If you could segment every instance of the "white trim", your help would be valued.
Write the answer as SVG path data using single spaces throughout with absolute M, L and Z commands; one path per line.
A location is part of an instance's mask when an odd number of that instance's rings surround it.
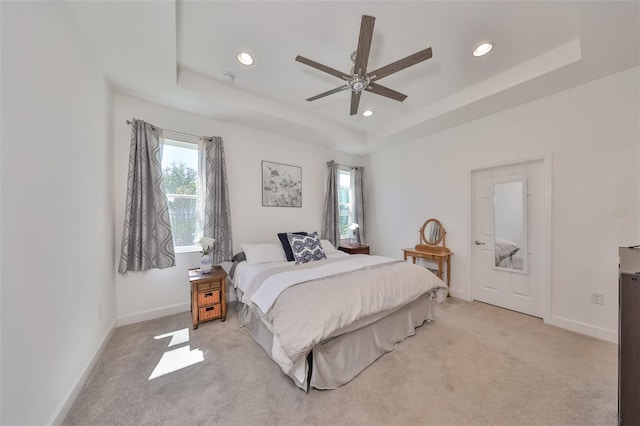
M 544 322 L 549 325 L 555 326 L 582 334 L 607 341 L 618 344 L 618 334 L 617 330 L 612 330 L 573 320 L 559 316 L 552 316 L 548 319 L 545 319 Z
M 553 254 L 552 209 L 552 154 L 548 153 L 544 155 L 543 166 L 544 190 L 544 216 L 543 221 L 544 233 L 543 237 L 545 241 L 543 245 L 546 250 L 546 257 L 545 261 L 546 269 L 544 273 L 543 302 L 543 322 L 549 321 L 552 316 L 552 278 Z
M 552 153 L 547 153 L 513 160 L 509 160 L 480 166 L 470 169 L 468 175 L 468 180 L 469 188 L 467 192 L 468 196 L 468 239 L 470 250 L 470 260 L 468 269 L 469 273 L 469 281 L 467 285 L 468 293 L 466 300 L 473 300 L 472 288 L 474 259 L 473 220 L 474 214 L 473 207 L 474 187 L 473 183 L 474 173 L 483 170 L 528 163 L 538 161 L 542 161 L 542 171 L 544 182 L 544 194 L 543 198 L 544 206 L 543 223 L 544 231 L 543 238 L 544 258 L 543 273 L 544 279 L 542 291 L 542 299 L 543 305 L 542 313 L 544 322 L 549 324 L 552 319 L 552 299 L 551 295 L 552 277 L 552 177 Z
M 55 410 L 51 420 L 46 424 L 55 425 L 61 425 L 67 416 L 73 404 L 88 380 L 98 360 L 104 351 L 116 328 L 116 320 L 114 320 L 104 336 L 99 346 L 93 356 L 84 369 L 83 372 L 71 390 L 60 404 L 57 410 Z
M 197 245 L 189 245 L 187 246 L 175 246 L 174 249 L 174 253 L 184 253 L 201 252 L 202 248 L 201 246 Z
M 467 292 L 459 290 L 453 289 L 455 288 L 450 288 L 449 291 L 450 296 L 461 299 L 469 301 L 472 301 L 469 297 Z
M 117 321 L 118 327 L 144 321 L 184 312 L 190 312 L 191 310 L 190 302 L 186 302 L 149 310 L 118 317 Z
M 164 136 L 164 143 L 168 145 L 173 146 L 179 147 L 187 149 L 198 150 L 198 145 L 200 138 L 193 136 L 188 136 L 181 134 L 175 133 L 171 131 L 167 130 L 163 130 Z

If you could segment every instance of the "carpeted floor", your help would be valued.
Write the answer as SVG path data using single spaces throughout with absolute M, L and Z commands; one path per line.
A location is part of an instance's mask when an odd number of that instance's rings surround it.
M 65 420 L 66 425 L 113 424 L 193 425 L 198 424 L 248 425 L 294 424 L 421 425 L 615 425 L 617 421 L 617 345 L 542 324 L 541 320 L 488 305 L 449 298 L 446 304 L 436 306 L 436 321 L 418 328 L 416 334 L 382 357 L 348 384 L 335 390 L 302 392 L 291 382 L 239 325 L 233 308 L 226 322 L 214 321 L 201 324 L 198 330 L 191 330 L 190 313 L 185 313 L 118 328 L 85 387 Z M 149 380 L 164 353 L 175 349 L 188 355 L 204 354 L 203 361 Z M 171 339 L 153 337 L 184 329 L 188 330 L 189 341 L 168 346 Z

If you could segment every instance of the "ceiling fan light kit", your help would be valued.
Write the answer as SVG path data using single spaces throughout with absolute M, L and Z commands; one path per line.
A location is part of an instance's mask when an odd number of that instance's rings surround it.
M 408 97 L 404 94 L 380 85 L 374 82 L 432 57 L 432 48 L 428 48 L 370 72 L 367 72 L 367 68 L 375 20 L 373 16 L 363 15 L 362 17 L 357 50 L 350 55 L 354 65 L 350 73 L 345 73 L 298 55 L 294 60 L 344 80 L 346 84 L 337 88 L 327 91 L 305 100 L 313 101 L 329 95 L 349 89 L 351 90 L 351 101 L 350 116 L 357 115 L 361 92 L 366 91 L 401 102 Z

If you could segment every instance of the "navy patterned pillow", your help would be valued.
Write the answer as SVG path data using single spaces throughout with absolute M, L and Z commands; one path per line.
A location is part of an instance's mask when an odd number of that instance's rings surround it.
M 279 239 L 280 240 L 287 259 L 287 261 L 292 261 L 295 259 L 294 258 L 292 250 L 290 243 L 288 239 L 288 233 L 278 233 L 277 235 Z M 307 232 L 301 232 L 303 231 L 299 232 L 293 232 L 293 234 L 303 235 L 307 235 Z
M 289 242 L 290 242 L 296 265 L 318 260 L 326 259 L 326 255 L 323 249 L 319 238 L 316 231 L 307 235 L 299 235 L 291 233 L 287 234 Z

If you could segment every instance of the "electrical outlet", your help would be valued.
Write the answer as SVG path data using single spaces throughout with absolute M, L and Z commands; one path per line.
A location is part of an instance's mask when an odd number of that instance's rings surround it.
M 595 304 L 598 304 L 603 305 L 604 303 L 604 294 L 599 292 L 593 292 L 592 290 L 591 295 L 591 302 Z

